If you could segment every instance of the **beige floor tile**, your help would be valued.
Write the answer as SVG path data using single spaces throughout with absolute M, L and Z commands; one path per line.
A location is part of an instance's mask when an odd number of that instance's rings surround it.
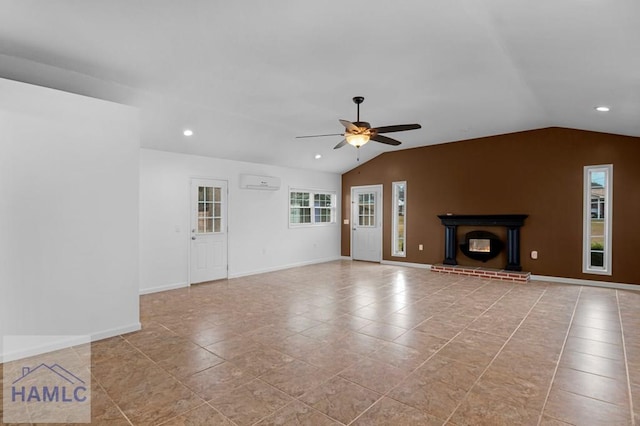
M 601 425 L 632 424 L 629 387 L 637 423 L 640 404 L 640 347 L 640 294 L 636 292 L 534 281 L 523 285 L 435 273 L 426 270 L 363 262 L 338 261 L 208 283 L 140 297 L 142 330 L 72 349 L 76 354 L 91 351 L 94 393 L 93 424 L 189 424 L 284 424 L 289 425 L 374 424 L 527 425 Z M 550 389 L 545 413 L 541 408 Z
M 441 355 L 470 365 L 486 367 L 496 355 L 506 341 L 506 337 L 497 336 L 481 332 L 469 330 L 465 330 L 453 339 L 438 352 Z
M 300 400 L 317 410 L 345 424 L 349 423 L 371 406 L 382 395 L 339 377 L 334 378 L 310 391 L 301 396 Z
M 259 348 L 241 354 L 229 360 L 240 368 L 249 372 L 257 376 L 261 375 L 271 370 L 282 366 L 294 361 L 294 358 L 284 353 L 268 348 Z
M 367 358 L 359 362 L 344 370 L 339 374 L 341 377 L 382 394 L 385 393 L 398 384 L 406 377 L 407 373 L 403 370 L 385 363 Z
M 389 398 L 383 398 L 351 424 L 357 426 L 394 426 L 398 425 L 413 426 L 439 426 L 443 424 L 443 420 Z
M 223 363 L 181 379 L 182 383 L 196 393 L 198 396 L 207 401 L 214 399 L 226 393 L 255 379 L 255 376 L 246 371 L 239 368 L 229 361 Z
M 349 367 L 365 357 L 363 356 L 338 347 L 326 345 L 319 348 L 315 351 L 307 354 L 299 359 L 302 360 L 331 373 L 335 374 Z
M 263 418 L 272 414 L 292 401 L 293 399 L 275 388 L 259 380 L 254 380 L 214 399 L 208 403 L 239 426 L 251 425 Z
M 186 412 L 179 416 L 173 418 L 162 424 L 162 426 L 206 426 L 210 425 L 223 426 L 234 426 L 234 424 L 227 418 L 207 404 L 205 404 Z
M 580 425 L 631 425 L 631 415 L 629 406 L 623 407 L 561 390 L 552 390 L 549 396 L 545 409 L 544 414 L 551 417 L 571 424 Z
M 560 362 L 561 366 L 573 369 L 607 377 L 618 380 L 626 380 L 626 369 L 624 363 L 621 361 L 596 356 L 579 352 L 565 351 L 562 355 Z
M 378 322 L 374 322 L 358 330 L 359 333 L 371 336 L 380 339 L 388 341 L 392 341 L 403 334 L 407 331 L 407 329 L 384 323 Z
M 236 334 L 229 331 L 225 326 L 216 325 L 200 330 L 184 333 L 182 336 L 202 347 L 208 346 L 218 342 L 238 336 Z
M 466 389 L 436 380 L 430 377 L 421 375 L 414 373 L 389 392 L 388 396 L 398 401 L 428 413 L 438 418 L 447 419 L 463 399 L 467 392 Z
M 277 368 L 272 369 L 260 376 L 260 380 L 264 381 L 295 398 L 299 397 L 307 391 L 325 382 L 333 376 L 333 374 L 305 362 L 297 360 L 293 361 Z
M 496 397 L 480 392 L 476 392 L 472 391 L 456 410 L 450 420 L 454 424 L 458 426 L 476 426 L 480 425 L 501 426 L 538 426 L 539 412 L 526 409 L 519 404 Z
M 164 369 L 176 378 L 182 378 L 207 369 L 216 365 L 223 363 L 223 359 L 204 349 L 200 348 L 196 348 L 189 351 L 179 351 L 169 356 L 163 358 L 163 360 L 158 362 L 159 366 Z
M 448 340 L 434 336 L 415 330 L 408 330 L 400 336 L 395 339 L 394 342 L 417 350 L 423 353 L 434 353 L 445 345 L 448 341 Z
M 142 392 L 125 394 L 127 397 L 110 395 L 122 410 L 125 415 L 136 425 L 149 425 L 158 424 L 184 413 L 202 404 L 204 401 L 187 388 L 180 383 L 174 380 L 168 380 Z
M 300 425 L 315 426 L 340 426 L 341 424 L 318 411 L 298 401 L 294 401 L 257 423 L 256 426 L 296 426 Z
M 624 353 L 622 345 L 618 345 L 570 336 L 569 336 L 564 347 L 566 351 L 573 351 L 616 360 L 624 361 Z
M 436 386 L 440 382 L 446 383 L 457 388 L 468 391 L 480 376 L 484 372 L 482 368 L 464 364 L 437 354 L 426 362 L 423 366 L 416 370 L 413 374 Z
M 390 342 L 388 342 L 380 349 L 368 355 L 369 358 L 382 362 L 400 369 L 408 373 L 420 366 L 432 353 L 424 353 L 412 348 L 402 345 Z
M 606 402 L 624 406 L 629 406 L 629 392 L 626 380 L 617 380 L 606 377 L 567 368 L 560 367 L 557 372 L 554 381 L 554 388 Z
M 466 327 L 466 325 L 454 324 L 441 320 L 430 318 L 421 323 L 413 329 L 415 330 L 447 340 L 452 339 Z

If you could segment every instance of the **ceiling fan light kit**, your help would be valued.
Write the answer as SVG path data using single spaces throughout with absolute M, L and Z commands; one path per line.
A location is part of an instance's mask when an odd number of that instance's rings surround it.
M 345 139 L 336 145 L 333 149 L 337 149 L 347 144 L 354 146 L 356 148 L 360 148 L 371 140 L 381 143 L 396 146 L 400 145 L 402 142 L 389 137 L 381 135 L 381 133 L 387 133 L 418 129 L 422 128 L 420 124 L 409 124 L 385 126 L 376 128 L 372 128 L 368 122 L 360 121 L 359 106 L 364 101 L 364 97 L 357 96 L 352 99 L 357 106 L 357 121 L 353 122 L 346 120 L 338 120 L 344 126 L 345 130 L 344 134 L 329 134 L 319 135 L 299 136 L 296 138 L 305 138 L 342 135 Z
M 365 134 L 356 134 L 347 133 L 345 136 L 346 141 L 351 145 L 357 148 L 359 148 L 368 142 L 370 138 L 369 135 Z

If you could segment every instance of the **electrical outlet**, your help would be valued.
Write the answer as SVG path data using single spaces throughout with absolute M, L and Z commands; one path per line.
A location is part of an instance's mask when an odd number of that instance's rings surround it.
M 538 259 L 538 251 L 534 251 L 536 250 L 532 251 L 531 252 L 531 258 L 535 260 Z
M 420 252 L 421 251 L 423 250 L 423 244 L 419 244 L 418 248 Z

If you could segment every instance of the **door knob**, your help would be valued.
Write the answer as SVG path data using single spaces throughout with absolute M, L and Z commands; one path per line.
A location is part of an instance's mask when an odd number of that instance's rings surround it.
M 196 237 L 194 236 L 191 237 L 192 240 L 196 240 Z

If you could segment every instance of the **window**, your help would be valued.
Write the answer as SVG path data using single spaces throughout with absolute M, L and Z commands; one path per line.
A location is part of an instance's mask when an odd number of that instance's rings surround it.
M 363 227 L 375 227 L 376 222 L 375 219 L 375 193 L 363 193 L 358 195 L 358 226 Z
M 392 215 L 393 219 L 392 242 L 392 256 L 401 257 L 405 257 L 406 255 L 405 247 L 406 233 L 406 182 L 393 182 L 393 196 L 393 210 Z
M 335 193 L 321 191 L 299 190 L 290 190 L 289 217 L 289 224 L 295 226 L 328 224 L 335 223 L 336 219 L 336 197 Z
M 599 166 L 585 166 L 584 173 L 583 252 L 583 273 L 611 275 L 612 200 L 612 181 L 613 165 L 601 165 Z
M 200 186 L 198 188 L 198 233 L 217 233 L 221 232 L 222 215 L 221 211 L 222 201 L 222 188 L 218 187 Z

